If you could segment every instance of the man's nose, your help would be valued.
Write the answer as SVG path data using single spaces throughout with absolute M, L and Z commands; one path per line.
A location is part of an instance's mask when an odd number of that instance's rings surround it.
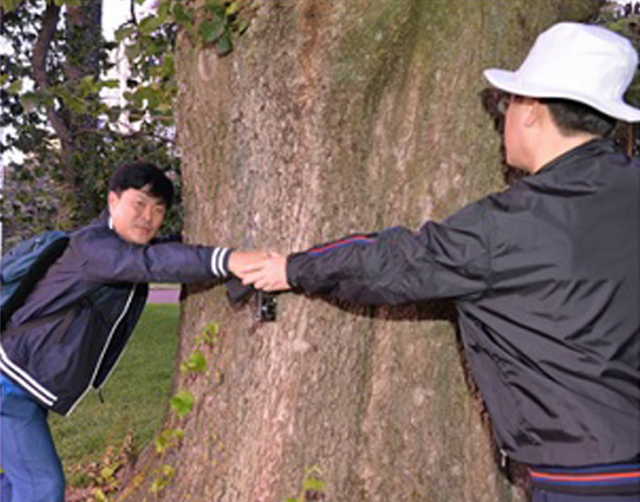
M 146 205 L 142 212 L 142 217 L 145 222 L 149 222 L 152 220 L 153 210 L 152 206 L 148 205 L 147 207 Z

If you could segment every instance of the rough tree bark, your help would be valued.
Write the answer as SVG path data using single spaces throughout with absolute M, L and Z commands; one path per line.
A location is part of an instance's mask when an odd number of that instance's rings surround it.
M 295 250 L 351 232 L 373 230 L 399 224 L 415 227 L 428 218 L 440 219 L 471 201 L 504 186 L 500 165 L 500 141 L 477 96 L 485 86 L 480 71 L 489 66 L 515 68 L 540 30 L 561 19 L 585 19 L 597 9 L 598 0 L 484 0 L 374 1 L 332 0 L 258 0 L 255 19 L 230 56 L 220 60 L 213 49 L 196 49 L 184 35 L 179 42 L 179 135 L 183 159 L 187 240 L 248 248 Z M 179 363 L 187 358 L 207 322 L 216 321 L 222 327 L 214 348 L 205 350 L 209 365 L 206 375 L 177 378 L 176 389 L 188 388 L 197 397 L 194 411 L 184 419 L 169 418 L 167 428 L 184 427 L 184 443 L 162 459 L 177 471 L 161 499 L 176 501 L 279 501 L 299 495 L 306 467 L 317 465 L 323 474 L 327 501 L 427 501 L 522 501 L 524 495 L 500 474 L 480 401 L 466 376 L 449 304 L 370 309 L 285 294 L 279 300 L 278 322 L 258 324 L 251 305 L 235 313 L 225 301 L 222 287 L 203 291 L 191 290 L 183 309 Z M 126 500 L 144 499 L 141 488 Z M 142 476 L 154 477 L 152 466 L 145 466 Z

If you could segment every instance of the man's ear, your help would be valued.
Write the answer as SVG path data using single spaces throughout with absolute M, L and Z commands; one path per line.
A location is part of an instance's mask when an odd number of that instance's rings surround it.
M 118 201 L 120 197 L 119 196 L 116 192 L 110 191 L 108 193 L 108 204 L 109 212 L 111 213 Z
M 527 127 L 531 127 L 539 123 L 543 119 L 543 115 L 545 111 L 543 105 L 536 99 L 530 98 L 526 98 L 525 101 L 526 108 L 526 112 L 524 116 L 524 125 Z

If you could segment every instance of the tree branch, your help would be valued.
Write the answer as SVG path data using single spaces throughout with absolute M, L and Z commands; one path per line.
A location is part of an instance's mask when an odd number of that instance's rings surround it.
M 46 66 L 47 58 L 52 41 L 55 35 L 56 27 L 59 19 L 60 7 L 53 2 L 48 2 L 44 15 L 41 29 L 34 47 L 32 59 L 33 77 L 37 87 L 45 92 L 49 87 L 48 76 Z M 52 106 L 47 106 L 47 115 L 49 120 L 64 148 L 71 145 L 71 133 L 69 127 L 61 116 L 56 111 Z
M 131 21 L 134 26 L 135 26 L 138 24 L 137 22 L 135 10 L 135 0 L 131 0 L 130 3 L 130 7 Z

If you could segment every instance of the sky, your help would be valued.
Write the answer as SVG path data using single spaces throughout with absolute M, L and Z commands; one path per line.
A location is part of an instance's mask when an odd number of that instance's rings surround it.
M 103 34 L 107 40 L 113 40 L 113 32 L 121 25 L 130 19 L 130 6 L 131 0 L 103 0 Z M 136 5 L 136 14 L 139 18 L 146 13 L 156 4 L 158 0 L 146 0 L 142 6 Z

